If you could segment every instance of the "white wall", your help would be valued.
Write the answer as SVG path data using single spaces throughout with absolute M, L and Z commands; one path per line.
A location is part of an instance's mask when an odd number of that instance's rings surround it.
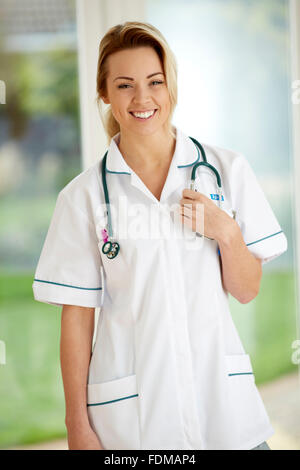
M 125 21 L 145 21 L 144 4 L 144 0 L 76 0 L 77 27 L 78 37 L 78 62 L 80 97 L 80 106 L 82 145 L 82 163 L 83 169 L 86 169 L 99 159 L 105 153 L 107 146 L 106 138 L 95 100 L 96 98 L 96 75 L 98 56 L 98 48 L 101 39 L 110 27 Z

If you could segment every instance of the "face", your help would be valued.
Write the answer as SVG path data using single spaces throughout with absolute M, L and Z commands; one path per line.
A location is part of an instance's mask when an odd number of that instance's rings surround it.
M 121 132 L 129 132 L 141 135 L 149 135 L 162 129 L 168 118 L 170 111 L 170 102 L 169 93 L 166 84 L 162 66 L 158 55 L 152 47 L 140 47 L 133 49 L 128 49 L 116 52 L 108 57 L 107 97 L 101 97 L 106 104 L 111 104 L 112 113 L 120 126 Z M 152 115 L 134 116 L 135 113 L 155 112 Z

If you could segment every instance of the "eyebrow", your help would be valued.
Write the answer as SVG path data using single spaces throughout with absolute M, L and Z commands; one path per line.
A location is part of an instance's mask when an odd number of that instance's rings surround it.
M 116 78 L 112 81 L 114 81 L 118 79 L 124 79 L 131 80 L 133 81 L 134 79 L 130 77 L 122 76 Z M 155 75 L 160 74 L 165 75 L 161 72 L 159 72 L 151 74 L 146 77 L 147 79 L 150 78 Z

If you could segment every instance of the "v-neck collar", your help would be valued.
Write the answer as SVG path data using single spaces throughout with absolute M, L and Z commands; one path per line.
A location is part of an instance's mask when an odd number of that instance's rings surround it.
M 198 149 L 189 137 L 177 127 L 173 126 L 176 132 L 176 141 L 174 153 L 170 165 L 167 177 L 159 200 L 155 197 L 135 172 L 129 167 L 119 149 L 118 145 L 120 136 L 120 131 L 112 137 L 107 156 L 106 167 L 107 172 L 111 174 L 122 175 L 126 178 L 126 175 L 131 175 L 130 183 L 141 191 L 154 202 L 158 204 L 166 201 L 173 191 L 183 184 L 186 175 L 183 169 L 192 166 L 200 160 L 200 153 Z

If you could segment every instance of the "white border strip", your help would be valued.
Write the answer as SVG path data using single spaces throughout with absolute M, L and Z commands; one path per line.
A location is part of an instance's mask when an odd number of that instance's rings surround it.
M 299 320 L 300 306 L 299 308 L 300 300 L 300 202 L 297 189 L 300 181 L 300 103 L 298 104 L 292 102 L 292 95 L 294 91 L 291 86 L 291 94 L 292 126 L 293 160 L 293 193 L 296 197 L 292 198 L 293 208 L 293 215 L 295 218 L 295 227 L 294 248 L 296 256 L 296 316 L 297 338 L 300 339 Z M 290 26 L 291 60 L 291 69 L 292 83 L 300 79 L 300 0 L 289 0 Z M 299 382 L 300 380 L 300 365 L 298 364 Z

